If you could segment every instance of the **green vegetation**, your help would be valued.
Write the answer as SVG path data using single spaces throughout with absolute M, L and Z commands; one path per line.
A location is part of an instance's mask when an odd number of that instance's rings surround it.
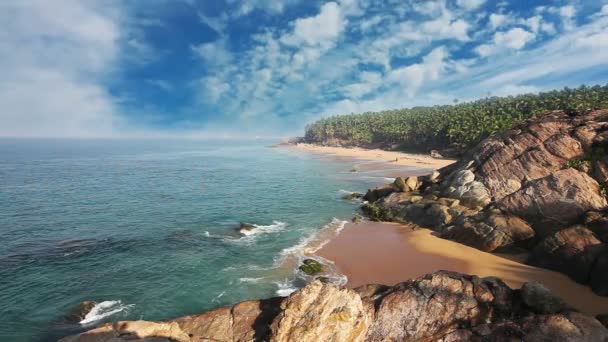
M 345 144 L 364 146 L 396 147 L 400 149 L 419 150 L 444 149 L 450 147 L 462 152 L 488 136 L 512 127 L 514 123 L 553 110 L 563 110 L 569 113 L 601 108 L 608 108 L 608 85 L 591 87 L 583 86 L 576 89 L 565 89 L 537 94 L 503 97 L 492 97 L 468 103 L 428 107 L 420 107 L 338 116 L 322 119 L 306 127 L 305 140 L 311 143 L 329 142 L 336 139 Z
M 353 222 L 351 223 L 360 223 L 362 220 L 360 216 L 354 216 L 351 221 Z
M 315 275 L 321 273 L 323 270 L 323 265 L 319 262 L 313 259 L 305 259 L 302 264 L 299 268 L 301 271 L 308 275 Z

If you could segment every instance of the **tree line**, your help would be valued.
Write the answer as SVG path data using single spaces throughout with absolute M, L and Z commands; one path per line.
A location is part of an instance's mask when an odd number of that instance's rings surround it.
M 608 108 L 608 84 L 603 86 L 598 85 L 592 87 L 584 86 L 574 89 L 568 88 L 535 94 L 501 97 L 490 97 L 472 102 L 428 107 L 415 107 L 411 108 L 335 116 L 324 118 L 306 126 L 304 140 L 309 143 L 326 144 L 337 144 L 352 146 L 378 147 L 402 150 L 422 151 L 451 149 L 459 153 L 476 144 L 484 138 L 512 127 L 514 123 L 552 110 L 561 110 L 571 113 L 593 109 Z

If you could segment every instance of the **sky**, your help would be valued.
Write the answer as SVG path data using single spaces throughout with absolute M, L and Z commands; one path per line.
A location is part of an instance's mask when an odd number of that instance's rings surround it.
M 560 88 L 608 83 L 608 0 L 501 1 L 491 0 L 247 0 L 0 0 L 0 136 L 27 137 L 231 137 L 248 136 L 271 137 L 301 135 L 306 124 L 325 116 L 476 100 L 488 96 L 512 95 Z

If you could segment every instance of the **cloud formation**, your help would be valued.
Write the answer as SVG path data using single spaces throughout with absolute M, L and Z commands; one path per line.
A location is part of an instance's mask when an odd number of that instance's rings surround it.
M 1 136 L 119 136 L 155 134 L 203 135 L 220 131 L 254 135 L 298 133 L 306 123 L 323 116 L 420 105 L 442 104 L 494 95 L 507 95 L 589 83 L 605 83 L 608 72 L 608 5 L 601 1 L 565 1 L 556 7 L 552 1 L 518 4 L 480 0 L 377 1 L 367 0 L 342 0 L 310 2 L 299 0 L 270 0 L 204 2 L 198 0 L 138 2 L 128 3 L 115 0 L 76 1 L 10 0 L 0 2 L 0 56 L 3 61 L 0 71 Z

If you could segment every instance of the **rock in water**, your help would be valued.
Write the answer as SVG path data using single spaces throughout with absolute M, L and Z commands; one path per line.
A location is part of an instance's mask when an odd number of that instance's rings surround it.
M 73 323 L 78 323 L 83 320 L 86 316 L 97 304 L 95 301 L 83 301 L 70 312 L 66 317 L 66 321 Z
M 239 233 L 244 234 L 242 235 L 247 235 L 251 234 L 251 232 L 257 228 L 255 225 L 245 223 L 241 223 L 238 229 Z
M 328 341 L 364 341 L 372 320 L 371 313 L 363 304 L 360 296 L 352 290 L 339 287 L 315 281 L 303 289 L 292 294 L 281 305 L 282 312 L 276 318 L 271 326 L 272 333 L 270 341 L 282 342 L 291 341 L 307 342 Z
M 306 274 L 312 276 L 316 275 L 322 272 L 324 268 L 322 264 L 319 262 L 313 259 L 305 259 L 299 267 L 300 270 Z
M 342 195 L 342 199 L 347 200 L 353 200 L 361 198 L 365 195 L 362 194 L 357 192 L 352 192 L 354 193 L 347 194 L 343 196 Z

